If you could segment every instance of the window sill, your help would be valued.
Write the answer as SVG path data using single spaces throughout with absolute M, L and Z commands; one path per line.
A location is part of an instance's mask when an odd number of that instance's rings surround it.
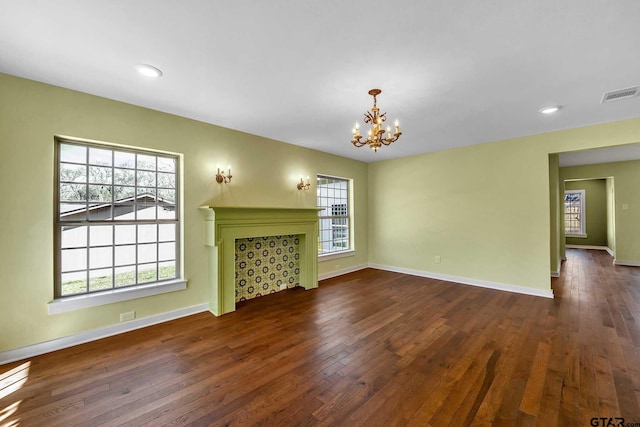
M 343 251 L 324 254 L 319 254 L 318 257 L 318 261 L 320 262 L 327 261 L 340 258 L 355 256 L 356 252 L 354 249 L 351 249 Z
M 587 238 L 587 234 L 566 234 L 565 237 L 568 238 Z
M 92 307 L 139 298 L 186 289 L 187 281 L 183 279 L 176 279 L 170 281 L 145 285 L 141 285 L 120 289 L 116 289 L 92 294 L 64 297 L 56 299 L 48 303 L 48 315 L 55 314 Z

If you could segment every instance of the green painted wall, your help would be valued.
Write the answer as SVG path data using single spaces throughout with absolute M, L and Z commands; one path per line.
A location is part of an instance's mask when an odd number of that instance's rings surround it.
M 316 208 L 315 184 L 309 192 L 297 190 L 296 185 L 300 178 L 321 173 L 353 179 L 356 252 L 354 256 L 319 264 L 318 274 L 333 271 L 338 262 L 341 269 L 367 264 L 367 164 L 316 151 L 102 98 L 6 75 L 0 73 L 0 197 L 2 204 L 0 216 L 0 352 L 118 323 L 120 313 L 135 310 L 138 319 L 208 302 L 207 249 L 204 245 L 204 219 L 198 207 L 204 205 L 229 206 L 271 206 Z M 62 135 L 180 153 L 184 154 L 184 269 L 189 288 L 182 291 L 54 315 L 47 315 L 47 303 L 53 299 L 53 201 L 54 135 Z M 233 180 L 228 186 L 215 183 L 214 171 L 217 164 L 233 166 Z
M 615 240 L 615 183 L 614 179 L 610 177 L 606 179 L 606 196 L 607 212 L 607 247 L 615 254 L 616 247 Z
M 615 190 L 610 200 L 614 205 L 615 222 L 613 236 L 609 235 L 608 240 L 614 239 L 614 248 L 610 247 L 615 253 L 616 262 L 636 264 L 640 264 L 640 224 L 637 220 L 640 216 L 640 161 L 630 161 L 571 167 L 564 167 L 560 169 L 561 179 L 565 180 L 572 179 L 599 178 L 613 177 L 613 182 L 611 186 Z
M 207 249 L 204 245 L 204 223 L 199 205 L 315 207 L 315 191 L 301 192 L 294 187 L 300 177 L 320 173 L 354 179 L 354 194 L 356 255 L 339 260 L 340 269 L 372 263 L 544 290 L 550 290 L 550 217 L 549 154 L 553 153 L 640 142 L 640 118 L 490 143 L 368 164 L 85 94 L 0 74 L 0 142 L 3 154 L 0 158 L 1 233 L 3 242 L 0 251 L 0 351 L 11 349 L 117 323 L 120 313 L 135 310 L 139 318 L 208 302 Z M 57 134 L 182 153 L 184 157 L 184 256 L 188 290 L 49 316 L 46 305 L 53 298 L 53 136 Z M 617 226 L 628 223 L 640 207 L 640 196 L 632 197 L 616 175 L 616 204 Z M 615 228 L 619 253 L 640 255 L 640 240 L 637 235 L 623 241 L 622 230 Z M 217 165 L 232 164 L 234 179 L 230 185 L 218 185 L 212 173 Z M 319 263 L 318 274 L 330 272 L 337 264 L 335 260 Z M 430 144 L 406 133 L 404 143 Z M 433 262 L 436 255 L 442 256 L 440 265 Z M 628 210 L 620 211 L 622 203 L 628 203 Z
M 549 184 L 550 206 L 550 267 L 552 275 L 556 276 L 560 273 L 559 269 L 561 264 L 560 255 L 560 228 L 561 224 L 560 209 L 560 194 L 559 165 L 559 157 L 556 153 L 549 155 Z
M 566 244 L 571 245 L 607 246 L 607 210 L 606 179 L 586 179 L 588 180 L 568 181 L 564 181 L 565 190 L 585 190 L 585 200 L 586 238 L 565 237 Z
M 549 154 L 615 145 L 640 142 L 640 118 L 623 121 L 482 144 L 456 149 L 373 163 L 369 168 L 369 255 L 371 263 L 452 276 L 512 285 L 546 291 L 550 290 L 550 217 Z M 430 141 L 421 141 L 415 136 L 412 143 L 428 145 Z M 441 256 L 441 264 L 435 263 L 435 256 Z

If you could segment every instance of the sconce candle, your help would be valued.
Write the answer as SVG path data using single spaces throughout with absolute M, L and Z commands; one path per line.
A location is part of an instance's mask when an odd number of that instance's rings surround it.
M 304 182 L 302 177 L 301 176 L 300 181 L 297 185 L 297 189 L 300 190 L 309 190 L 310 188 L 310 183 L 308 175 L 306 185 Z
M 230 166 L 228 166 L 228 172 L 225 176 L 224 170 L 221 174 L 219 166 L 217 169 L 216 180 L 219 183 L 226 183 L 226 184 L 230 182 L 232 177 L 231 172 Z

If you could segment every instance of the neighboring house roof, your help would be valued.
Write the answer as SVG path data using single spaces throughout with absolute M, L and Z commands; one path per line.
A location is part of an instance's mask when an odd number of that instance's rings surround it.
M 81 207 L 77 209 L 73 209 L 60 214 L 60 217 L 69 220 L 75 217 L 84 217 L 87 212 L 92 212 L 92 217 L 96 217 L 96 219 L 100 219 L 100 212 L 104 212 L 104 216 L 108 215 L 112 205 L 119 210 L 118 215 L 114 214 L 113 217 L 121 216 L 134 211 L 134 206 L 144 201 L 146 207 L 150 207 L 149 205 L 155 204 L 164 206 L 175 209 L 175 203 L 148 193 L 143 193 L 136 196 L 132 196 L 125 198 L 119 199 L 112 203 L 98 202 L 100 204 L 93 204 L 89 201 L 89 207 Z M 61 203 L 61 206 L 65 206 L 65 203 Z M 71 204 L 66 205 L 71 207 Z M 77 206 L 75 203 L 73 206 Z

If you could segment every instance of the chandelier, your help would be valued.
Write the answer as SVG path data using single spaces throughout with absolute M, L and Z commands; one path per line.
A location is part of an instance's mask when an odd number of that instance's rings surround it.
M 383 92 L 379 89 L 372 89 L 368 92 L 373 98 L 373 108 L 364 114 L 364 123 L 370 123 L 373 127 L 368 132 L 366 140 L 362 141 L 362 136 L 359 129 L 359 124 L 357 121 L 352 131 L 353 135 L 351 142 L 357 147 L 361 147 L 367 144 L 375 153 L 383 145 L 389 145 L 393 142 L 397 141 L 402 133 L 399 128 L 399 123 L 397 118 L 395 122 L 395 130 L 392 134 L 391 127 L 387 125 L 386 132 L 382 125 L 386 120 L 386 113 L 379 114 L 379 109 L 376 104 L 376 96 Z

